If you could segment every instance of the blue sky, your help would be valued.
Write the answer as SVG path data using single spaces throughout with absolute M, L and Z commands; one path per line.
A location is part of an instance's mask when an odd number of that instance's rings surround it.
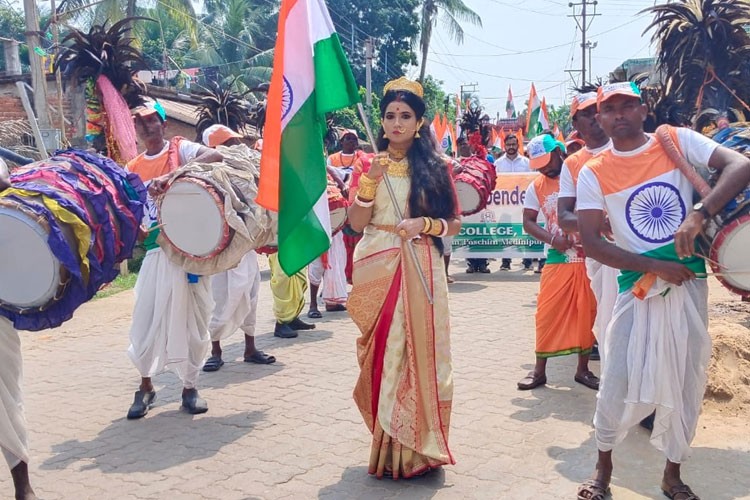
M 573 11 L 566 0 L 465 0 L 466 4 L 482 17 L 483 28 L 464 25 L 466 33 L 463 45 L 457 45 L 440 24 L 433 39 L 426 72 L 442 80 L 447 91 L 458 93 L 460 84 L 477 83 L 480 100 L 493 119 L 498 111 L 505 117 L 505 105 L 508 86 L 512 85 L 516 109 L 521 111 L 533 80 L 539 95 L 544 95 L 549 103 L 558 105 L 568 100 L 572 81 L 565 69 L 581 69 L 581 33 L 571 15 Z M 653 16 L 637 15 L 639 11 L 654 4 L 654 0 L 598 0 L 596 12 L 601 15 L 594 18 L 588 31 L 587 38 L 598 45 L 592 52 L 592 72 L 594 76 L 605 77 L 626 59 L 653 56 L 653 50 L 650 43 L 650 35 L 641 35 Z M 418 68 L 412 68 L 408 76 L 418 76 Z

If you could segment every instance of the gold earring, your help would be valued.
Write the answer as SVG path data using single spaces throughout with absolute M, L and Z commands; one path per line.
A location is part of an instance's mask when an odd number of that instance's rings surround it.
M 418 129 L 415 133 L 414 138 L 419 139 L 421 137 Z
M 382 137 L 383 139 L 387 139 L 387 134 L 384 132 Z

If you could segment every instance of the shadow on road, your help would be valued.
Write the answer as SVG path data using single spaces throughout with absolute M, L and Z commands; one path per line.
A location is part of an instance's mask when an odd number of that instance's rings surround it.
M 749 471 L 750 459 L 747 451 L 697 447 L 692 449 L 691 456 L 682 468 L 682 479 L 702 498 L 714 500 L 731 500 L 741 498 L 747 498 L 750 493 L 750 479 L 747 474 L 737 473 L 741 470 Z M 613 498 L 627 498 L 627 492 L 635 493 L 650 498 L 664 498 L 660 489 L 664 460 L 663 455 L 650 444 L 648 432 L 640 428 L 634 428 L 626 439 L 615 448 L 613 455 L 615 467 L 612 480 Z M 593 474 L 596 458 L 596 444 L 593 433 L 580 447 L 568 448 L 553 446 L 547 449 L 548 455 L 559 462 L 554 467 L 561 475 L 576 483 L 582 483 Z M 574 491 L 565 496 L 572 498 Z
M 367 474 L 367 467 L 360 466 L 346 468 L 343 472 L 339 482 L 325 487 L 319 490 L 318 499 L 388 498 L 395 495 L 412 500 L 424 500 L 432 498 L 442 489 L 451 487 L 445 485 L 445 471 L 441 468 L 432 471 L 423 476 L 407 480 L 401 479 L 397 481 L 387 478 L 380 480 Z
M 178 410 L 173 410 L 149 415 L 138 421 L 129 421 L 124 418 L 115 420 L 90 441 L 69 440 L 52 446 L 52 457 L 39 465 L 42 470 L 60 470 L 79 464 L 74 469 L 98 469 L 105 473 L 155 472 L 190 462 L 212 457 L 223 447 L 238 440 L 252 431 L 255 426 L 265 418 L 265 411 L 244 412 L 220 417 L 203 416 L 194 417 Z

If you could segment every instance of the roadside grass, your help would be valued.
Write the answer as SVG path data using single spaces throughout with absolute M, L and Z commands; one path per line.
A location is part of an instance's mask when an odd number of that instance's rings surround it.
M 129 273 L 127 276 L 119 275 L 109 284 L 103 288 L 95 295 L 94 300 L 96 300 L 114 295 L 121 292 L 134 288 L 138 274 L 136 273 Z

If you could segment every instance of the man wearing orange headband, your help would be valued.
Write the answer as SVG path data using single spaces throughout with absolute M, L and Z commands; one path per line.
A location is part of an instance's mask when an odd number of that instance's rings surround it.
M 695 240 L 707 219 L 718 212 L 750 182 L 750 160 L 689 129 L 668 127 L 663 139 L 644 133 L 643 125 L 648 111 L 635 84 L 627 82 L 605 85 L 599 89 L 597 100 L 599 125 L 612 140 L 612 148 L 589 160 L 579 174 L 577 189 L 578 225 L 587 255 L 601 263 L 621 270 L 618 280 L 619 293 L 607 332 L 605 361 L 594 421 L 598 455 L 595 475 L 578 489 L 578 499 L 601 500 L 607 495 L 613 470 L 612 450 L 626 435 L 630 428 L 655 410 L 655 419 L 651 442 L 667 456 L 661 486 L 666 497 L 677 500 L 695 500 L 699 499 L 681 479 L 679 466 L 688 456 L 697 425 L 707 379 L 706 370 L 711 352 L 711 343 L 707 328 L 707 288 L 705 262 L 695 251 Z M 693 204 L 694 189 L 664 145 L 668 139 L 691 165 L 716 169 L 720 174 L 715 187 L 699 203 Z M 617 246 L 600 237 L 607 212 Z

